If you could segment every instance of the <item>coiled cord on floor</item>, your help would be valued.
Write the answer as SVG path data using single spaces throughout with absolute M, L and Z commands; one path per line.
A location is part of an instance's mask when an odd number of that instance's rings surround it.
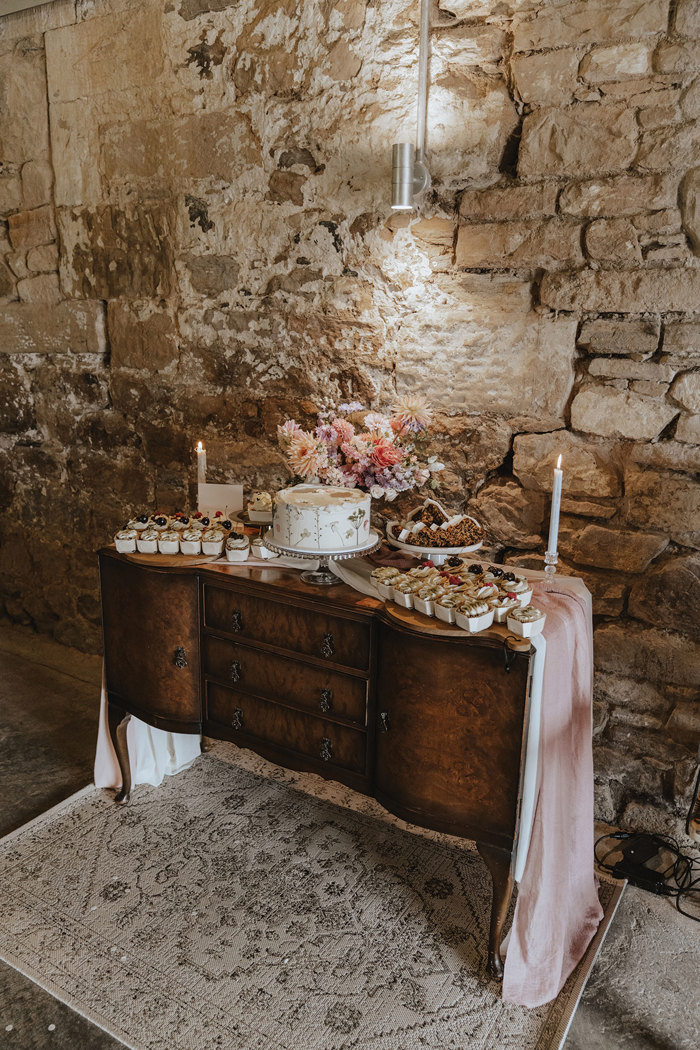
M 618 831 L 600 836 L 595 843 L 594 849 L 596 861 L 600 869 L 616 877 L 624 877 L 616 870 L 619 862 L 608 863 L 608 859 L 614 854 L 620 851 L 620 843 L 634 839 L 641 840 L 654 847 L 656 856 L 650 856 L 648 860 L 660 858 L 662 850 L 670 853 L 673 859 L 664 870 L 648 867 L 646 862 L 637 867 L 646 867 L 650 874 L 660 876 L 664 881 L 664 885 L 654 891 L 661 895 L 675 897 L 676 910 L 695 921 L 700 921 L 700 862 L 695 858 L 683 853 L 677 841 L 670 836 L 658 834 L 654 835 Z M 614 844 L 600 856 L 598 846 L 604 840 L 613 840 Z M 696 901 L 697 914 L 686 910 L 690 898 Z

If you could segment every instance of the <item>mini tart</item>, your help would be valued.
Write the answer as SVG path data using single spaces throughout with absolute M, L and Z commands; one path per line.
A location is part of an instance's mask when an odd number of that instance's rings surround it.
M 158 538 L 158 547 L 161 554 L 173 555 L 179 553 L 180 545 L 180 540 L 179 533 L 172 529 L 167 529 L 160 532 Z
M 160 534 L 154 528 L 146 528 L 138 533 L 137 540 L 137 549 L 140 553 L 153 554 L 157 553 L 158 547 L 158 539 Z
M 225 537 L 224 531 L 216 527 L 208 527 L 202 533 L 201 541 L 202 543 L 202 553 L 206 555 L 219 555 L 222 553 Z
M 180 550 L 183 555 L 197 555 L 201 553 L 201 541 L 202 529 L 187 527 L 180 534 Z
M 497 596 L 489 600 L 489 605 L 494 611 L 494 620 L 498 623 L 502 623 L 506 621 L 508 613 L 520 607 L 518 597 L 501 593 Z
M 136 550 L 137 533 L 135 529 L 126 528 L 120 530 L 116 533 L 114 538 L 116 549 L 119 553 L 134 553 Z
M 507 626 L 513 633 L 523 637 L 532 637 L 542 632 L 545 622 L 547 616 L 534 606 L 528 605 L 509 612 L 507 616 Z

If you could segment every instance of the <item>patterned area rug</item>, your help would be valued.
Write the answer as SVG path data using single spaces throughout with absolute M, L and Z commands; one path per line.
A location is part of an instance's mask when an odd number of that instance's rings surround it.
M 554 1004 L 530 1011 L 501 1002 L 499 985 L 484 974 L 485 941 L 490 903 L 490 881 L 477 852 L 437 835 L 414 834 L 370 800 L 314 777 L 287 772 L 223 743 L 158 788 L 137 787 L 127 808 L 113 805 L 111 793 L 89 788 L 0 842 L 0 957 L 135 1050 L 448 1050 L 559 1048 L 599 946 L 595 943 Z M 603 883 L 600 896 L 610 917 L 620 891 Z

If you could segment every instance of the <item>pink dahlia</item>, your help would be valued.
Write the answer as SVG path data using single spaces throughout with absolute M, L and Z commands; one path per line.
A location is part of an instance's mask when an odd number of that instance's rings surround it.
M 301 477 L 318 476 L 328 465 L 328 456 L 327 447 L 322 440 L 307 432 L 299 430 L 291 436 L 287 453 L 289 464 L 294 473 Z
M 393 407 L 392 426 L 397 431 L 403 430 L 416 431 L 427 429 L 433 420 L 432 411 L 427 401 L 419 396 L 414 395 L 397 399 Z
M 375 444 L 371 454 L 373 462 L 379 467 L 387 467 L 400 462 L 403 458 L 403 451 L 386 439 L 382 439 Z

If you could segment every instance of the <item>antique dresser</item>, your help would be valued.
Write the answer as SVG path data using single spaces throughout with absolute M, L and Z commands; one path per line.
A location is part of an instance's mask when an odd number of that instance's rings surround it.
M 322 589 L 304 584 L 294 570 L 218 563 L 164 567 L 139 564 L 109 548 L 99 552 L 109 721 L 124 780 L 118 800 L 127 802 L 131 785 L 124 726 L 131 714 L 157 728 L 231 740 L 283 766 L 318 773 L 378 799 L 388 810 L 413 824 L 473 839 L 493 876 L 493 898 L 487 967 L 494 976 L 503 973 L 499 946 L 513 886 L 512 859 L 518 834 L 532 656 L 530 643 L 509 638 L 505 627 L 495 627 L 476 636 L 360 594 L 344 584 Z

